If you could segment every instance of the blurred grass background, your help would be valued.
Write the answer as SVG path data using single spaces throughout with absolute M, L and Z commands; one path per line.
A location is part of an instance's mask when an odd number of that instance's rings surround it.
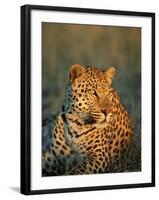
M 65 24 L 47 23 L 43 22 L 42 25 L 42 103 L 42 111 L 43 119 L 47 118 L 52 113 L 56 113 L 62 105 L 64 98 L 66 83 L 68 79 L 69 70 L 71 65 L 77 63 L 84 65 L 91 65 L 99 67 L 101 69 L 105 69 L 110 66 L 115 66 L 117 71 L 116 76 L 113 81 L 113 87 L 117 90 L 122 102 L 127 109 L 134 122 L 134 153 L 132 154 L 134 167 L 129 171 L 138 171 L 141 167 L 141 119 L 141 100 L 140 102 L 141 94 L 141 28 L 131 27 L 86 25 Z M 125 160 L 124 165 L 125 167 Z

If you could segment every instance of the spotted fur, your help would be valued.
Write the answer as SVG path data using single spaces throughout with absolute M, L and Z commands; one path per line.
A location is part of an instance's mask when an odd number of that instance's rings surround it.
M 130 120 L 127 112 L 121 103 L 116 91 L 112 88 L 112 80 L 115 74 L 115 67 L 109 67 L 106 71 L 102 71 L 94 67 L 86 67 L 76 64 L 71 67 L 69 81 L 66 89 L 66 93 L 64 103 L 57 115 L 47 123 L 43 128 L 43 135 L 47 135 L 48 139 L 43 140 L 43 146 L 49 145 L 47 149 L 43 148 L 43 158 L 42 162 L 43 166 L 43 175 L 56 175 L 79 174 L 104 173 L 111 162 L 118 159 L 121 153 L 127 149 L 131 141 L 132 131 L 131 120 Z M 49 144 L 45 141 L 49 140 Z

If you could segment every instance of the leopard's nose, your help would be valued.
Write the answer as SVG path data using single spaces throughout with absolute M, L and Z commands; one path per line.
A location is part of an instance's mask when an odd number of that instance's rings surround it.
M 106 116 L 108 113 L 106 110 L 101 110 L 102 113 Z
M 111 104 L 107 101 L 106 100 L 101 102 L 100 101 L 99 105 L 101 112 L 105 114 L 106 116 L 112 109 L 112 108 Z

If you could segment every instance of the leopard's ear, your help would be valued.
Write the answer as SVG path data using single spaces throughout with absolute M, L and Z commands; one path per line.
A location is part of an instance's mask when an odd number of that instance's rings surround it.
M 115 68 L 111 66 L 112 67 L 110 67 L 105 71 L 106 77 L 107 75 L 108 84 L 111 85 L 112 81 L 113 78 L 116 72 L 116 69 Z
M 82 65 L 78 64 L 75 64 L 71 66 L 69 77 L 72 84 L 73 83 L 75 79 L 81 76 L 81 75 L 85 70 L 85 69 Z

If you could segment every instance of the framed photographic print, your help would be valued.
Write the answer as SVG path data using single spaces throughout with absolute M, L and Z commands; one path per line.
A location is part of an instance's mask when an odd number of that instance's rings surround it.
M 34 194 L 112 189 L 146 187 L 155 186 L 155 17 L 155 13 L 76 8 L 29 5 L 23 5 L 21 9 L 21 194 Z

